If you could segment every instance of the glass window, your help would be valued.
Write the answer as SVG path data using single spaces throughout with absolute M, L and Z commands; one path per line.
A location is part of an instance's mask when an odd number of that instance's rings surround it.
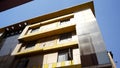
M 39 31 L 40 28 L 38 27 L 36 28 L 30 28 L 27 32 L 27 34 L 32 33 Z
M 68 60 L 72 60 L 72 53 L 71 49 L 66 49 L 68 50 L 62 50 L 58 52 L 58 62 L 67 61 Z
M 69 33 L 65 33 L 60 35 L 59 42 L 61 43 L 69 41 L 72 39 L 72 33 L 70 31 Z
M 26 47 L 24 48 L 28 50 L 29 49 L 31 49 L 35 46 L 36 42 L 37 41 L 33 41 L 25 43 L 22 45 Z
M 28 50 L 32 50 L 35 46 L 37 43 L 36 39 L 35 41 L 31 41 L 18 44 L 18 45 L 22 45 L 21 46 L 18 51 L 19 52 L 23 52 Z
M 70 21 L 70 19 L 67 19 L 60 21 L 60 25 L 69 23 Z
M 18 51 L 18 52 L 22 52 L 26 50 L 32 50 L 36 43 L 37 42 L 30 42 L 26 43 L 23 43 L 19 50 Z
M 39 31 L 39 28 L 33 28 L 31 31 L 31 33 L 33 33 Z
M 29 59 L 28 58 L 24 58 L 20 60 L 17 65 L 17 68 L 26 68 L 29 61 Z

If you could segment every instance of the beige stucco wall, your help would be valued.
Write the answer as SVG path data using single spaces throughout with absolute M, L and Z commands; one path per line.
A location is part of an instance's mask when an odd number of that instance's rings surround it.
M 44 56 L 43 64 L 56 63 L 57 61 L 57 59 L 58 53 L 56 52 L 52 53 L 46 54 Z
M 74 48 L 76 49 L 73 49 L 72 53 L 73 51 L 73 60 L 74 64 L 81 64 L 80 53 L 80 52 L 79 48 Z

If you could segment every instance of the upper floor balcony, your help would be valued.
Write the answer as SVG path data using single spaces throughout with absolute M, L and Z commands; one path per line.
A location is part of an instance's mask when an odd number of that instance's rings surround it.
M 31 25 L 26 26 L 26 27 L 21 34 L 18 39 L 20 41 L 30 41 L 38 39 L 45 37 L 47 37 L 60 34 L 73 31 L 75 30 L 75 25 L 76 25 L 73 18 L 75 16 L 73 14 L 69 14 L 67 15 L 55 18 L 45 21 L 41 22 Z
M 70 32 L 66 33 L 65 33 L 53 36 L 43 38 L 32 41 L 28 42 L 30 41 L 26 42 L 22 42 L 18 44 L 17 45 L 12 54 L 13 55 L 21 55 L 33 53 L 37 53 L 37 52 L 41 53 L 49 51 L 54 51 L 67 48 L 74 47 L 78 47 L 78 41 L 77 36 L 75 31 Z

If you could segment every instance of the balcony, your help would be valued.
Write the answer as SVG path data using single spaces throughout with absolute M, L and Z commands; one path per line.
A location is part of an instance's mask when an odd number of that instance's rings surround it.
M 35 40 L 41 38 L 50 36 L 59 34 L 72 31 L 75 30 L 75 24 L 71 24 L 64 26 L 65 25 L 61 26 L 60 26 L 53 28 L 49 29 L 45 31 L 40 31 L 33 33 L 32 33 L 22 36 L 19 37 L 18 40 L 26 41 L 30 41 Z
M 43 48 L 36 46 L 31 48 L 34 48 L 32 49 L 28 49 L 21 51 L 20 50 L 22 44 L 18 44 L 12 54 L 13 55 L 28 55 L 32 53 L 32 54 L 36 53 L 40 52 L 38 53 L 43 53 L 49 51 L 55 51 L 68 48 L 73 47 L 77 47 L 78 45 L 77 46 L 78 42 L 79 41 L 70 41 L 69 43 L 65 42 L 67 43 L 58 44 L 52 45 L 54 46 L 42 47 Z
M 75 25 L 76 25 L 73 19 L 73 14 L 69 14 L 67 15 L 55 18 L 45 21 L 30 25 L 25 28 L 22 33 L 19 37 L 18 40 L 21 41 L 30 41 L 42 38 L 50 36 L 59 34 L 72 31 L 75 30 Z M 63 20 L 65 24 L 63 25 L 60 24 L 60 22 L 63 22 Z M 67 22 L 66 24 L 66 19 L 67 20 L 70 20 L 68 21 Z

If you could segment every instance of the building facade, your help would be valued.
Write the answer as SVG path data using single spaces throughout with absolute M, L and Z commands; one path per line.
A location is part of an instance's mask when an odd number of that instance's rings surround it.
M 111 57 L 110 53 L 108 53 L 105 47 L 104 42 L 101 35 L 95 16 L 93 1 L 92 1 L 68 8 L 55 12 L 41 16 L 28 20 L 9 26 L 0 29 L 1 34 L 0 35 L 1 36 L 0 45 L 1 50 L 0 51 L 0 67 L 3 68 L 115 68 L 114 62 L 112 58 Z

